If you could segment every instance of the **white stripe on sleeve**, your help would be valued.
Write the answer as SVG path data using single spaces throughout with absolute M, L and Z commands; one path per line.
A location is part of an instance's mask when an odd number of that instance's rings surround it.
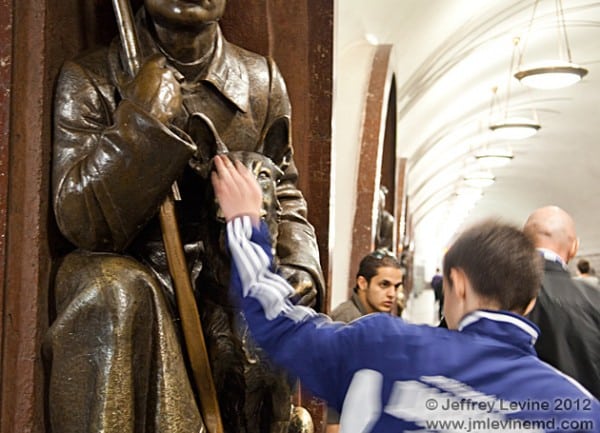
M 274 273 L 270 269 L 270 261 L 268 256 L 259 244 L 249 241 L 252 234 L 252 224 L 248 215 L 231 220 L 227 225 L 228 243 L 232 257 L 237 267 L 241 282 L 243 297 L 251 297 L 259 301 L 265 313 L 267 319 L 272 320 L 282 313 L 295 322 L 302 321 L 305 317 L 316 315 L 315 311 L 309 308 L 291 305 L 289 298 L 295 291 L 286 280 L 279 275 Z

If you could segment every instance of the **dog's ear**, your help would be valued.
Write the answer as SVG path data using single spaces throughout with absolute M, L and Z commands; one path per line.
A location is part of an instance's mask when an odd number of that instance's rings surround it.
M 269 158 L 284 171 L 290 163 L 292 156 L 291 136 L 290 127 L 290 120 L 289 116 L 282 116 L 275 119 L 267 129 L 263 142 L 262 153 Z
M 206 178 L 210 172 L 211 168 L 211 160 L 215 155 L 228 153 L 228 149 L 220 137 L 212 121 L 204 113 L 195 113 L 190 117 L 189 124 L 189 133 L 197 146 L 197 151 L 190 163 L 193 169 Z

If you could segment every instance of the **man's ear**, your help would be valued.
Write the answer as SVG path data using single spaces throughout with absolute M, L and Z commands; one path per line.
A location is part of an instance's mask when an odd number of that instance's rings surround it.
M 527 316 L 533 309 L 536 303 L 537 298 L 535 297 L 531 299 L 525 310 L 523 314 L 523 316 Z
M 570 249 L 569 254 L 566 261 L 567 263 L 574 257 L 575 257 L 579 248 L 579 239 L 577 236 L 573 242 Z
M 368 286 L 368 282 L 365 277 L 361 275 L 357 277 L 357 283 L 359 290 L 365 290 Z
M 455 293 L 453 294 L 461 299 L 464 299 L 467 291 L 468 280 L 464 271 L 460 268 L 451 268 L 450 271 L 449 279 L 451 283 L 451 290 Z

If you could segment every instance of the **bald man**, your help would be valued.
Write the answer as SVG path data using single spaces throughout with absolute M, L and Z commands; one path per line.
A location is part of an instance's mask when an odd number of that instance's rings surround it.
M 584 282 L 573 279 L 567 269 L 567 263 L 576 255 L 579 244 L 573 219 L 567 212 L 557 206 L 548 206 L 535 210 L 525 222 L 524 231 L 534 239 L 535 245 L 544 258 L 544 276 L 540 293 L 535 307 L 528 318 L 540 327 L 541 334 L 535 346 L 540 358 L 577 380 L 595 396 L 600 398 L 600 292 Z

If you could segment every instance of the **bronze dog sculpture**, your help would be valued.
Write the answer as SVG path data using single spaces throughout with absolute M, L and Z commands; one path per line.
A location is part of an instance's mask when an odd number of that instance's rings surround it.
M 209 222 L 203 229 L 200 238 L 204 239 L 202 267 L 195 281 L 196 295 L 223 420 L 227 431 L 246 431 L 250 433 L 286 433 L 290 425 L 291 405 L 291 381 L 283 371 L 272 365 L 261 350 L 253 343 L 243 316 L 231 302 L 228 295 L 230 258 L 225 247 L 225 224 L 214 196 L 209 176 L 212 166 L 212 159 L 202 158 L 191 163 L 192 167 L 205 181 L 203 203 L 213 203 L 205 208 L 207 213 L 205 221 Z M 216 149 L 205 148 L 206 154 L 226 153 L 230 159 L 242 162 L 255 176 L 263 192 L 262 217 L 270 229 L 274 252 L 277 240 L 277 226 L 281 209 L 274 190 L 284 172 L 278 167 L 277 155 L 244 151 L 229 152 L 211 127 L 209 119 L 205 119 L 209 139 L 202 141 L 211 143 Z

